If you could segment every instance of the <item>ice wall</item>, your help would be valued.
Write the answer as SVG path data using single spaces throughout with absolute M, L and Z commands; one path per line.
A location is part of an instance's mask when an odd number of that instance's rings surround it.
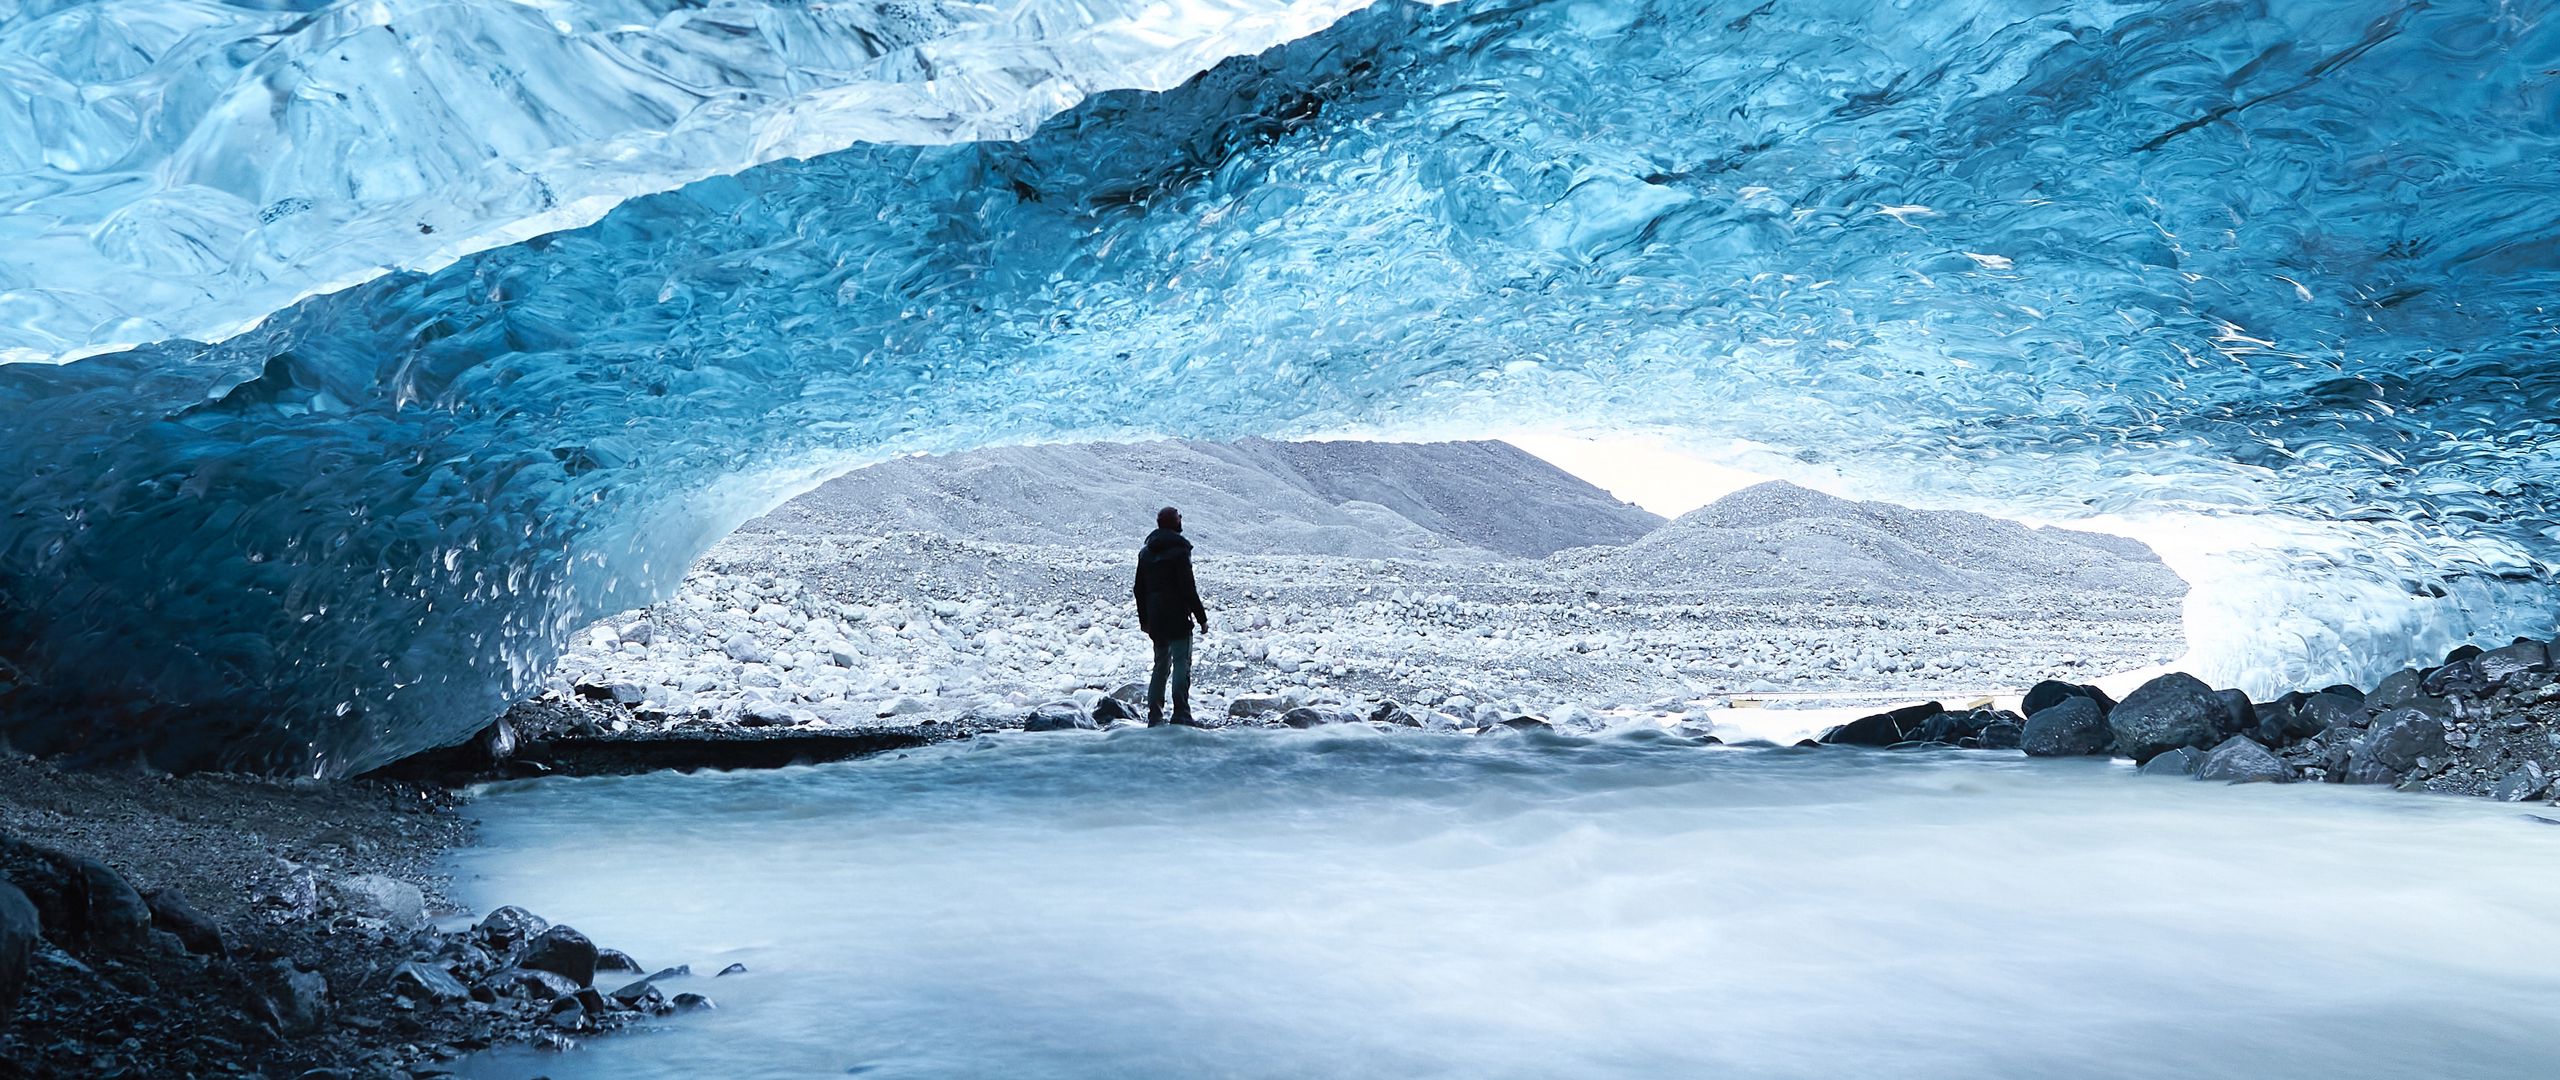
M 2560 31 L 2548 4 L 1976 2 L 1388 3 L 1165 92 L 1099 95 L 1013 142 L 853 147 L 627 201 L 595 223 L 308 300 L 217 346 L 172 342 L 63 365 L 1 365 L 0 652 L 17 670 L 0 708 L 14 740 L 336 773 L 466 733 L 539 673 L 568 629 L 662 589 L 698 549 L 811 461 L 1062 436 L 1280 434 L 1356 424 L 1441 430 L 1496 417 L 1748 437 L 1927 500 L 2048 517 L 2189 510 L 2349 530 L 2344 549 L 2296 553 L 2262 615 L 2285 629 L 2230 645 L 2236 671 L 2260 684 L 2362 673 L 2458 635 L 2548 629 L 2560 367 L 2551 358 L 2560 208 L 2547 168 L 2560 121 Z

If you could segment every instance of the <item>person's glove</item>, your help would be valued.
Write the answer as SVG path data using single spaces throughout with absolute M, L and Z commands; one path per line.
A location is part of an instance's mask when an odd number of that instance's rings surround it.
M 1209 624 L 1206 616 L 1203 614 L 1197 617 L 1200 631 L 1206 633 L 1209 629 Z

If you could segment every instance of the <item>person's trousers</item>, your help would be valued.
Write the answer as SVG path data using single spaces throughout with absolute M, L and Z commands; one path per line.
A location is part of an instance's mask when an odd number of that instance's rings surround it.
M 1187 635 L 1177 637 L 1153 637 L 1153 667 L 1148 691 L 1149 725 L 1161 724 L 1169 680 L 1174 704 L 1173 723 L 1188 724 L 1193 722 L 1188 700 L 1192 659 L 1192 639 Z

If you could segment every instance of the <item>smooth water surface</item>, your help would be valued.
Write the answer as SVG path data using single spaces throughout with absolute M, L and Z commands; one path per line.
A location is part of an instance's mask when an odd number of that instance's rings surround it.
M 464 897 L 480 909 L 516 902 L 657 965 L 747 963 L 749 975 L 669 985 L 711 994 L 721 1007 L 565 1055 L 498 1054 L 471 1063 L 473 1075 L 580 1077 L 1845 1077 L 2544 1077 L 2560 1049 L 2560 832 L 2505 805 L 2321 786 L 2235 788 L 2140 777 L 2121 765 L 1976 754 L 1719 748 L 1653 735 L 1472 738 L 1360 730 L 1276 733 L 1168 731 L 998 736 L 867 761 L 758 773 L 537 781 L 491 788 L 477 803 L 485 844 L 461 856 Z

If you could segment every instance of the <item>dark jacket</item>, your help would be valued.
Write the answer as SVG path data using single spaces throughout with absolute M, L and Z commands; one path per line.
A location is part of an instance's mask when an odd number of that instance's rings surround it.
M 1205 628 L 1206 612 L 1197 592 L 1190 557 L 1192 546 L 1177 530 L 1158 528 L 1147 537 L 1138 558 L 1134 587 L 1134 597 L 1141 627 L 1152 638 L 1186 638 L 1191 636 L 1194 615 Z

